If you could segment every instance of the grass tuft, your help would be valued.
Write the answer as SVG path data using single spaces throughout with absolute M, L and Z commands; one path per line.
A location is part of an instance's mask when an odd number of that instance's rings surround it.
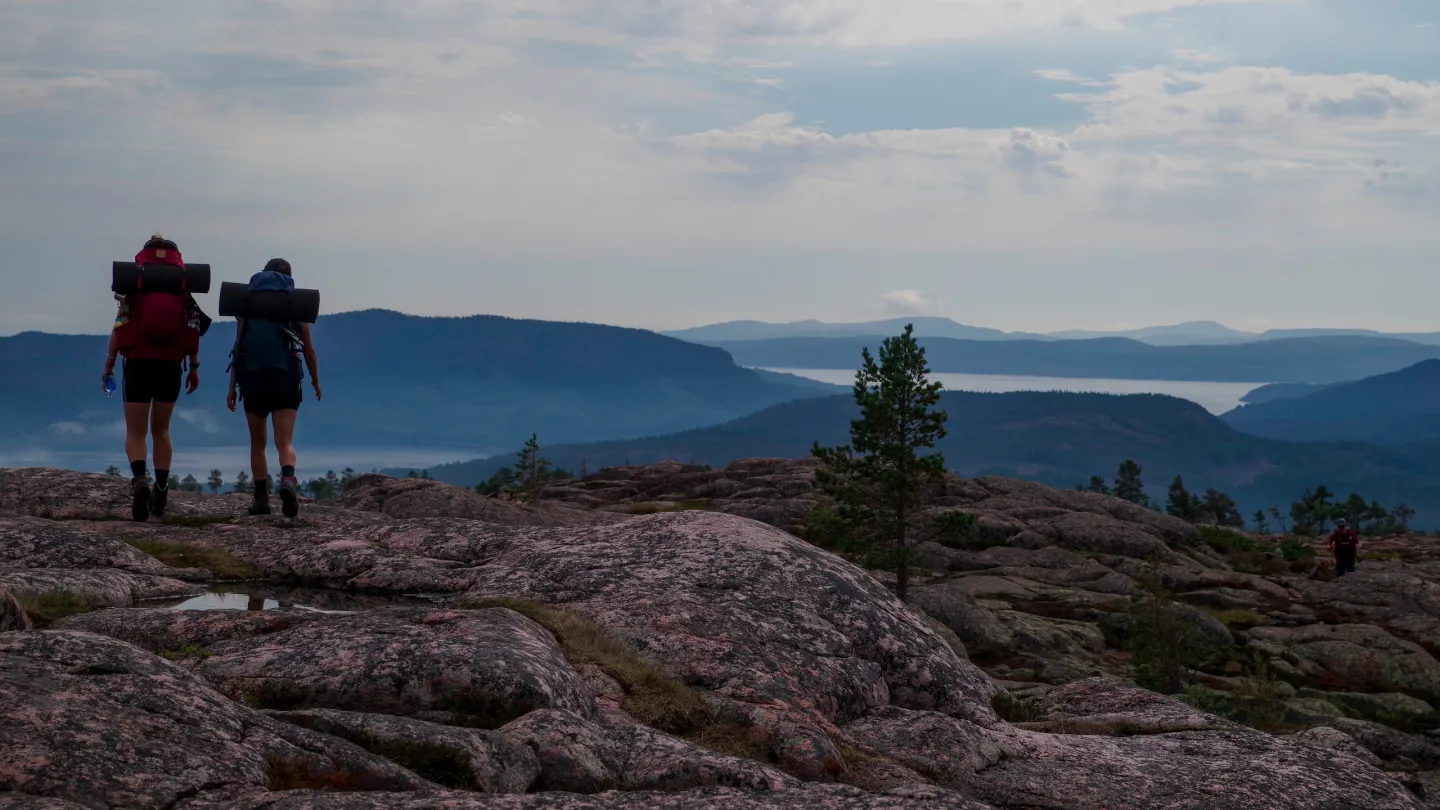
M 54 591 L 31 596 L 20 597 L 21 606 L 37 628 L 43 629 L 68 616 L 94 611 L 97 606 L 86 598 L 65 591 Z
M 675 679 L 643 659 L 594 622 L 576 614 L 524 600 L 503 598 L 481 602 L 473 607 L 503 607 L 524 615 L 547 629 L 555 636 L 568 660 L 575 665 L 594 665 L 616 680 L 624 688 L 623 708 L 639 722 L 675 735 L 717 752 L 764 762 L 769 753 L 765 745 L 753 739 L 740 719 L 717 710 L 697 691 Z
M 1230 609 L 1213 612 L 1212 616 L 1228 627 L 1244 630 L 1268 624 L 1265 617 L 1254 611 L 1241 609 Z
M 124 540 L 131 546 L 174 568 L 202 568 L 210 571 L 218 580 L 249 580 L 259 576 L 259 571 L 235 558 L 227 549 L 151 539 L 131 537 Z

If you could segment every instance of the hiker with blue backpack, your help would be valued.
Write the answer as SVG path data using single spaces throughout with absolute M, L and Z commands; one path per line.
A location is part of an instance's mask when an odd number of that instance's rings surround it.
M 232 413 L 243 402 L 251 442 L 251 470 L 254 482 L 254 501 L 248 510 L 251 515 L 270 514 L 271 483 L 267 462 L 267 418 L 273 426 L 274 439 L 281 467 L 281 478 L 277 490 L 285 517 L 298 515 L 300 488 L 295 475 L 296 457 L 293 439 L 302 393 L 304 374 L 300 361 L 303 355 L 317 402 L 322 397 L 317 358 L 312 342 L 310 324 L 281 321 L 269 318 L 237 318 L 236 344 L 232 352 L 231 378 L 227 404 Z M 263 270 L 251 277 L 248 288 L 250 293 L 294 292 L 291 264 L 279 258 L 269 261 Z

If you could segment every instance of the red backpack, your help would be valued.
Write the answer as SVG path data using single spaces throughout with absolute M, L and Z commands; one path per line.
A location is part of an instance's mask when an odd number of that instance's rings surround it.
M 123 328 L 119 347 L 127 359 L 180 361 L 198 350 L 199 335 L 188 323 L 189 294 L 185 293 L 145 291 L 142 271 L 137 291 L 129 296 L 129 319 Z M 148 246 L 134 257 L 137 264 L 168 264 L 182 268 L 184 264 L 179 250 Z

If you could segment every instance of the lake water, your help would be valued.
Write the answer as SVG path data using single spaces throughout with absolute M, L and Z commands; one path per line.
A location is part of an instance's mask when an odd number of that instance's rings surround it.
M 1213 413 L 1220 414 L 1239 407 L 1242 397 L 1264 384 L 1255 383 L 1048 377 L 1038 376 L 931 373 L 931 379 L 942 383 L 947 390 L 999 393 L 1019 391 L 1057 391 L 1120 394 L 1165 394 L 1195 402 Z M 851 370 L 767 368 L 763 370 L 796 375 L 823 382 L 849 386 L 854 382 L 855 372 Z
M 308 448 L 301 445 L 298 449 L 297 474 L 302 480 L 323 475 L 329 470 L 339 472 L 347 467 L 363 472 L 384 468 L 423 469 L 454 461 L 485 456 L 488 452 L 466 448 Z M 0 467 L 53 467 L 102 473 L 112 464 L 128 475 L 122 439 L 116 439 L 112 453 L 89 450 L 50 449 L 41 447 L 0 448 Z M 203 482 L 213 468 L 221 470 L 227 481 L 232 481 L 238 472 L 249 468 L 249 446 L 233 446 L 186 448 L 182 446 L 176 449 L 171 471 L 181 476 L 192 474 Z M 278 460 L 272 445 L 268 454 L 273 471 L 278 470 Z

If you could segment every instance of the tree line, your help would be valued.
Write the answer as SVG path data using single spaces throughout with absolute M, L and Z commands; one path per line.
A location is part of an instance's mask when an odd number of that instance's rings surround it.
M 1276 528 L 1281 533 L 1305 536 L 1323 533 L 1331 523 L 1342 518 L 1358 532 L 1375 535 L 1410 532 L 1415 511 L 1402 502 L 1388 508 L 1355 492 L 1342 501 L 1324 485 L 1306 490 L 1283 514 L 1279 506 L 1256 511 L 1248 523 L 1258 532 L 1266 535 Z M 1195 523 L 1242 529 L 1247 528 L 1247 521 L 1230 495 L 1212 488 L 1198 494 L 1190 492 L 1179 474 L 1171 481 L 1163 507 L 1149 498 L 1142 480 L 1143 470 L 1137 462 L 1128 459 L 1120 463 L 1113 485 L 1098 475 L 1092 476 L 1087 484 L 1076 485 L 1077 490 L 1110 495 Z

